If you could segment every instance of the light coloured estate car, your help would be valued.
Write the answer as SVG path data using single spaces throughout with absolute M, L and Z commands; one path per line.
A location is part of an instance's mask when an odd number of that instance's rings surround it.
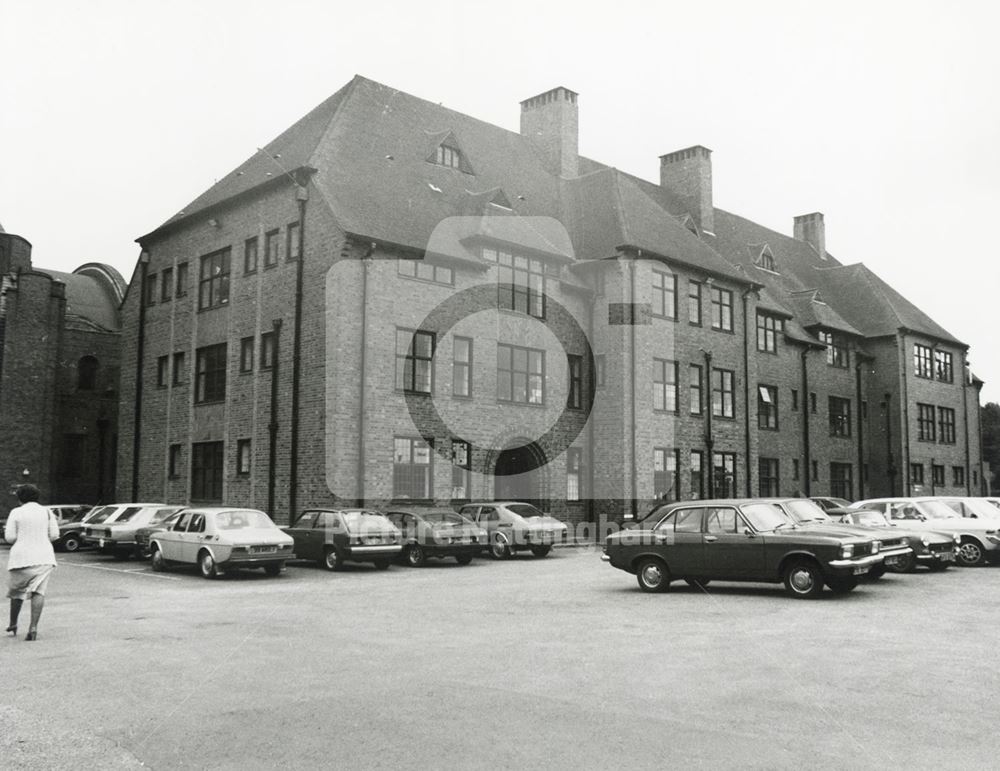
M 222 575 L 227 569 L 245 567 L 262 567 L 268 575 L 275 576 L 281 572 L 286 560 L 294 558 L 292 538 L 280 530 L 265 513 L 258 510 L 226 507 L 186 508 L 170 529 L 153 534 L 150 543 L 152 566 L 154 570 L 163 571 L 170 565 L 197 565 L 202 576 L 209 579 Z
M 138 505 L 128 506 L 114 518 L 98 524 L 88 523 L 84 529 L 83 539 L 85 543 L 95 546 L 103 554 L 112 555 L 115 559 L 124 560 L 130 558 L 136 552 L 136 532 L 141 528 L 162 521 L 183 507 L 179 506 L 162 506 L 158 504 L 144 506 Z
M 566 524 L 544 513 L 531 504 L 522 502 L 481 502 L 463 505 L 459 513 L 487 531 L 490 556 L 496 559 L 506 559 L 519 550 L 529 549 L 536 557 L 546 557 L 553 545 L 566 541 L 568 530 Z

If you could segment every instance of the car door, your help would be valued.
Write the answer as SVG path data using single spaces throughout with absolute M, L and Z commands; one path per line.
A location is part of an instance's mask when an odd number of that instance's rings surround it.
M 705 508 L 705 525 L 703 539 L 703 557 L 705 574 L 722 580 L 729 579 L 737 580 L 759 577 L 764 573 L 765 557 L 764 539 L 754 535 L 746 535 L 748 526 L 734 506 L 717 506 Z
M 206 535 L 206 518 L 204 514 L 199 512 L 194 512 L 191 517 L 187 529 L 183 534 L 181 550 L 181 561 L 188 563 L 196 563 L 198 552 L 202 544 L 212 536 Z
M 704 507 L 695 506 L 676 509 L 653 529 L 653 541 L 657 551 L 665 558 L 672 577 L 695 577 L 704 575 L 702 526 Z
M 294 552 L 297 557 L 310 560 L 320 559 L 322 555 L 322 549 L 323 533 L 321 527 L 318 531 L 315 527 L 318 511 L 305 511 L 300 516 L 286 531 L 294 539 Z
M 183 545 L 183 538 L 193 512 L 187 511 L 182 514 L 170 529 L 157 536 L 160 543 L 164 559 L 174 561 L 181 561 Z

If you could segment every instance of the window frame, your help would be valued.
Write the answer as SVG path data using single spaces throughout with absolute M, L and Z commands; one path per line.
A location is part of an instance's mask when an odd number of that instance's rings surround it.
M 473 384 L 472 380 L 474 363 L 474 341 L 472 337 L 453 335 L 452 369 L 452 396 L 456 398 L 467 399 L 473 398 Z M 466 345 L 467 356 L 464 360 L 459 358 L 459 351 L 458 347 L 460 341 Z M 464 385 L 464 393 L 459 392 L 459 383 Z
M 914 343 L 913 361 L 914 367 L 914 376 L 926 379 L 933 379 L 934 375 L 933 350 L 931 347 L 918 343 Z
M 850 399 L 831 395 L 828 398 L 828 418 L 830 437 L 850 438 L 852 434 L 852 405 Z M 836 411 L 835 407 L 844 408 Z
M 256 338 L 252 336 L 240 338 L 240 361 L 239 370 L 242 375 L 254 372 L 255 360 Z
M 758 457 L 758 485 L 760 497 L 778 497 L 780 494 L 780 462 L 778 458 L 768 457 Z
M 542 349 L 537 349 L 505 343 L 497 343 L 497 401 L 501 403 L 514 404 L 522 404 L 532 406 L 544 406 L 546 402 L 546 351 Z M 516 375 L 524 374 L 524 384 L 525 400 L 517 399 L 515 393 Z M 522 371 L 515 368 L 515 354 L 518 350 L 526 352 L 526 370 Z M 509 370 L 501 368 L 501 349 L 508 349 L 511 366 Z M 540 400 L 532 401 L 528 398 L 532 390 L 530 385 L 534 382 L 538 382 L 539 386 Z M 501 396 L 502 373 L 509 373 L 507 380 L 509 397 Z M 540 372 L 532 371 L 532 354 L 539 354 L 538 360 L 540 364 Z
M 778 387 L 764 384 L 758 384 L 757 389 L 758 396 L 757 400 L 758 420 L 758 429 L 764 430 L 779 431 L 778 394 Z M 770 401 L 764 399 L 764 392 L 766 392 Z
M 292 262 L 301 258 L 301 240 L 300 236 L 301 230 L 301 224 L 297 219 L 287 224 L 285 228 L 286 232 L 285 244 L 286 248 L 286 261 Z
M 937 411 L 934 405 L 923 403 L 917 403 L 917 415 L 918 441 L 937 442 Z
M 235 466 L 237 476 L 250 476 L 252 468 L 252 443 L 250 438 L 242 438 L 237 440 Z
M 191 443 L 191 502 L 206 503 L 223 501 L 224 491 L 224 468 L 225 458 L 223 441 Z M 217 464 L 209 465 L 209 461 L 217 461 Z
M 688 324 L 694 326 L 702 326 L 703 303 L 702 294 L 703 282 L 692 279 L 688 280 Z
M 777 338 L 779 332 L 783 331 L 784 323 L 783 319 L 773 315 L 757 310 L 757 351 L 777 354 Z
M 678 364 L 676 360 L 665 359 L 653 357 L 653 376 L 652 380 L 653 408 L 654 412 L 677 414 L 679 406 Z
M 244 240 L 244 275 L 251 275 L 258 272 L 259 262 L 259 236 L 254 236 Z
M 583 356 L 572 354 L 567 354 L 567 379 L 568 383 L 567 404 L 567 409 L 578 410 L 583 410 Z
M 672 492 L 673 496 L 670 500 L 680 500 L 679 492 L 680 488 L 680 452 L 679 448 L 656 446 L 653 450 L 653 497 L 659 500 L 669 500 L 666 496 Z
M 838 368 L 844 369 L 849 368 L 849 348 L 848 343 L 844 336 L 831 330 L 821 330 L 817 332 L 817 338 L 826 345 L 826 360 L 828 365 Z
M 396 340 L 395 359 L 396 365 L 394 385 L 397 392 L 412 394 L 433 395 L 435 388 L 434 358 L 436 351 L 436 333 L 423 330 L 401 327 L 396 327 Z M 426 355 L 416 352 L 423 347 L 420 342 L 429 339 L 430 354 Z M 427 375 L 427 388 L 417 388 L 418 381 L 423 383 L 422 373 Z M 407 350 L 400 352 L 400 346 L 405 341 Z
M 198 311 L 206 311 L 228 306 L 230 298 L 231 254 L 231 247 L 227 247 L 201 256 L 199 278 Z M 218 272 L 213 274 L 216 267 Z
M 651 286 L 652 301 L 651 306 L 651 313 L 652 317 L 676 321 L 678 315 L 677 292 L 677 274 L 652 267 L 651 271 L 653 278 Z
M 956 410 L 952 408 L 939 406 L 937 410 L 938 412 L 938 442 L 944 444 L 957 444 L 956 431 Z
M 712 367 L 711 379 L 712 416 L 717 417 L 731 419 L 735 418 L 735 371 L 722 368 Z M 716 394 L 719 395 L 717 408 Z M 728 402 L 728 412 L 726 408 Z
M 430 443 L 422 437 L 395 435 L 393 439 L 393 470 L 392 497 L 396 499 L 417 500 L 433 500 L 434 466 L 434 450 Z M 404 491 L 405 486 L 413 484 L 417 479 L 399 479 L 405 470 L 416 468 L 425 469 L 423 472 L 422 495 L 413 495 L 408 491 Z M 404 441 L 407 445 L 406 461 L 397 461 L 400 445 Z M 416 462 L 417 450 L 426 449 L 427 463 Z
M 711 326 L 713 330 L 733 333 L 734 329 L 733 300 L 733 291 L 712 285 L 710 294 L 712 311 Z
M 264 247 L 263 269 L 267 270 L 276 267 L 280 261 L 280 249 L 281 245 L 280 236 L 280 228 L 275 228 L 264 233 L 265 240 Z
M 219 403 L 226 401 L 228 361 L 228 347 L 226 342 L 196 348 L 196 364 L 195 405 Z M 221 384 L 221 396 L 218 392 Z

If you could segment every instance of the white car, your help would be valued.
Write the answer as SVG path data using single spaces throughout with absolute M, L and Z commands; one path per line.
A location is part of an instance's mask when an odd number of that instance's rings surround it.
M 567 537 L 568 529 L 565 523 L 544 513 L 531 504 L 522 502 L 482 502 L 463 505 L 459 513 L 487 531 L 490 556 L 496 559 L 507 559 L 517 550 L 528 549 L 537 557 L 544 557 L 549 553 L 553 545 L 564 542 Z
M 1000 519 L 964 518 L 945 502 L 935 497 L 912 497 L 908 498 L 886 498 L 863 500 L 851 504 L 850 509 L 868 509 L 880 511 L 895 524 L 899 524 L 910 530 L 930 530 L 945 533 L 952 533 L 959 541 L 957 556 L 958 564 L 965 566 L 977 566 L 983 564 L 990 558 L 1000 556 Z
M 197 565 L 203 577 L 209 579 L 222 575 L 228 568 L 249 567 L 261 567 L 270 576 L 279 575 L 287 559 L 293 559 L 293 538 L 280 530 L 266 514 L 258 510 L 226 507 L 208 507 L 186 509 L 169 529 L 153 533 L 150 542 L 152 569 L 161 572 L 171 565 Z

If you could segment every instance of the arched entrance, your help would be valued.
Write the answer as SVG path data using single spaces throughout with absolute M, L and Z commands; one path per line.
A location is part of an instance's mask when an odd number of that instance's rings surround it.
M 528 502 L 540 507 L 544 505 L 542 489 L 542 468 L 547 462 L 544 452 L 538 445 L 525 439 L 511 441 L 507 448 L 499 453 L 494 471 L 494 491 L 496 500 L 514 500 Z

